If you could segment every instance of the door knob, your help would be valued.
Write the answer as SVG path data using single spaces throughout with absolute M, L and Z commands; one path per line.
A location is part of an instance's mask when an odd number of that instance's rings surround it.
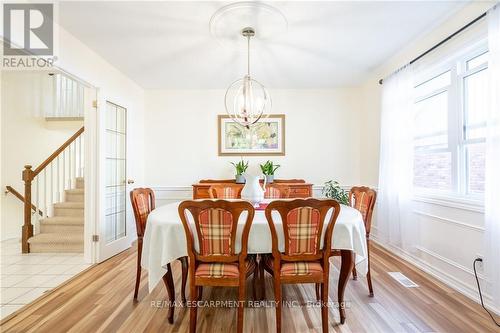
M 129 184 L 133 184 L 135 181 L 132 179 L 128 179 L 127 182 Z

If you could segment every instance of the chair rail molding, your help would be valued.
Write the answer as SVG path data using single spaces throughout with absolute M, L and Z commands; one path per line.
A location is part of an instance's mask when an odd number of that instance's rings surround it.
M 151 186 L 155 193 L 156 205 L 161 205 L 173 202 L 192 199 L 192 186 Z
M 150 186 L 155 192 L 157 204 L 163 204 L 178 201 L 192 199 L 192 186 L 190 185 L 170 186 L 172 185 L 160 185 L 156 186 Z M 319 198 L 322 197 L 323 185 L 313 185 L 313 197 Z M 353 186 L 349 185 L 341 185 L 341 188 L 348 191 Z
M 423 216 L 439 221 L 450 224 L 453 224 L 461 227 L 470 229 L 477 232 L 484 233 L 485 229 L 484 227 L 477 226 L 452 219 L 436 215 L 421 211 L 417 210 L 414 210 L 413 213 L 419 215 Z

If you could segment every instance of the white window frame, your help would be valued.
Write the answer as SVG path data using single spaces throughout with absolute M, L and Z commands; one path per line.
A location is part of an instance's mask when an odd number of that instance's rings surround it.
M 465 203 L 477 206 L 483 206 L 484 195 L 475 193 L 467 193 L 468 187 L 468 177 L 466 148 L 468 144 L 485 142 L 485 139 L 465 139 L 465 102 L 464 79 L 488 67 L 487 62 L 471 69 L 467 70 L 467 61 L 488 52 L 487 41 L 483 38 L 449 57 L 417 72 L 414 86 L 416 87 L 450 70 L 451 81 L 449 85 L 435 90 L 425 95 L 417 96 L 414 104 L 446 91 L 448 95 L 448 148 L 433 148 L 423 151 L 432 152 L 450 152 L 452 161 L 451 166 L 451 191 L 415 187 L 415 196 L 417 200 L 424 201 L 430 198 L 450 202 Z
M 458 77 L 460 92 L 461 103 L 459 103 L 460 122 L 459 127 L 460 128 L 459 147 L 460 151 L 459 156 L 461 159 L 458 164 L 462 166 L 458 180 L 459 180 L 459 193 L 464 193 L 466 197 L 478 200 L 482 200 L 484 195 L 468 193 L 468 186 L 467 153 L 466 151 L 467 145 L 477 143 L 485 143 L 485 138 L 467 139 L 465 137 L 465 122 L 466 112 L 465 108 L 466 104 L 466 97 L 464 89 L 466 78 L 479 72 L 488 69 L 488 63 L 484 63 L 471 69 L 467 70 L 467 61 L 488 52 L 487 45 L 485 45 L 474 50 L 474 52 L 467 54 L 467 58 L 460 64 L 462 67 Z

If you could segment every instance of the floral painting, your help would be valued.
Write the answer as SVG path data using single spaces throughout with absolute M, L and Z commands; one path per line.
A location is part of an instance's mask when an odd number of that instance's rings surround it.
M 284 155 L 284 135 L 285 115 L 270 115 L 249 128 L 244 127 L 230 119 L 229 117 L 220 115 L 218 118 L 219 124 L 219 155 Z

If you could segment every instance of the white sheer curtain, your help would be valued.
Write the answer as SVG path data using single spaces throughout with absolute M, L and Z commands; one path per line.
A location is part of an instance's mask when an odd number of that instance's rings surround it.
M 489 62 L 488 66 L 490 89 L 490 104 L 487 122 L 486 152 L 485 187 L 485 233 L 486 243 L 485 266 L 487 274 L 491 283 L 491 293 L 495 307 L 500 310 L 500 80 L 500 5 L 497 5 L 487 13 L 488 23 L 488 34 Z
M 383 81 L 381 124 L 379 177 L 378 209 L 377 224 L 379 239 L 389 245 L 400 247 L 408 251 L 413 252 L 418 235 L 411 208 L 413 173 L 413 124 L 414 120 L 413 79 L 411 66 L 409 64 Z

